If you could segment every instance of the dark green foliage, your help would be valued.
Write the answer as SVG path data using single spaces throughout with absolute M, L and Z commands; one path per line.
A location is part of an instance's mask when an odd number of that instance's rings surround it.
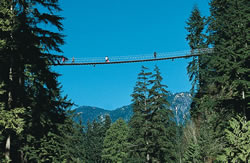
M 110 128 L 111 124 L 111 119 L 109 115 L 105 115 L 105 118 L 103 126 L 104 133 L 106 134 L 106 131 Z
M 207 70 L 206 69 L 206 54 L 202 54 L 199 56 L 193 57 L 193 59 L 189 64 L 187 67 L 187 72 L 192 83 L 191 93 L 193 96 L 193 101 L 191 105 L 192 106 L 191 110 L 191 114 L 194 118 L 198 114 L 200 109 L 198 109 L 199 103 L 199 99 L 203 94 L 203 87 L 205 84 L 205 75 Z M 186 39 L 188 42 L 191 49 L 191 54 L 194 50 L 198 50 L 202 48 L 206 48 L 207 47 L 205 42 L 206 40 L 206 35 L 204 34 L 205 24 L 205 17 L 202 17 L 200 12 L 197 6 L 195 6 L 192 12 L 190 17 L 187 22 L 187 26 L 186 28 L 188 32 Z
M 205 43 L 206 36 L 203 34 L 205 26 L 205 18 L 201 16 L 200 12 L 197 6 L 195 6 L 189 19 L 188 20 L 186 30 L 187 28 L 188 34 L 186 38 L 186 39 L 188 42 L 191 49 L 191 53 L 192 55 L 193 51 L 198 49 L 205 48 L 207 47 Z M 202 54 L 201 56 L 193 57 L 193 59 L 189 64 L 187 68 L 188 74 L 190 78 L 190 81 L 192 81 L 192 86 L 191 90 L 192 94 L 193 94 L 198 91 L 202 80 L 201 77 L 201 71 L 200 73 L 201 68 L 200 68 L 204 61 L 203 62 L 204 58 Z
M 186 28 L 188 32 L 188 34 L 186 38 L 187 41 L 188 39 L 188 43 L 192 51 L 193 50 L 203 48 L 204 48 L 204 44 L 206 36 L 203 34 L 205 26 L 205 17 L 202 17 L 200 12 L 197 6 L 194 6 L 194 8 L 191 14 L 191 15 L 188 20 L 187 23 L 188 26 Z
M 74 123 L 73 119 L 80 115 L 75 114 L 75 111 L 67 111 L 67 118 L 64 124 L 63 124 L 59 127 L 61 131 L 63 134 L 63 136 L 59 138 L 63 142 L 65 143 L 61 144 L 64 146 L 60 149 L 63 149 L 64 150 L 60 157 L 61 158 L 65 161 L 70 162 L 84 162 L 85 155 L 84 138 L 84 128 L 82 124 L 82 120 L 80 118 L 79 121 L 75 122 Z
M 208 35 L 207 40 L 208 46 L 213 48 L 213 53 L 209 55 L 206 55 L 199 61 L 198 72 L 194 74 L 199 76 L 198 90 L 193 101 L 191 111 L 192 119 L 195 123 L 196 132 L 193 135 L 197 141 L 189 141 L 185 155 L 186 160 L 192 160 L 192 158 L 197 158 L 202 160 L 205 162 L 211 162 L 215 160 L 223 153 L 224 162 L 228 156 L 223 149 L 225 144 L 227 144 L 228 149 L 234 149 L 233 144 L 228 143 L 228 133 L 224 131 L 229 125 L 229 120 L 238 115 L 246 117 L 246 121 L 249 121 L 249 76 L 250 68 L 248 63 L 249 61 L 249 16 L 249 7 L 250 2 L 245 0 L 233 0 L 229 1 L 225 0 L 212 0 L 210 3 L 210 15 L 207 22 L 208 28 Z M 191 34 L 187 37 L 191 44 L 190 35 L 191 37 L 192 32 L 201 27 L 199 23 L 188 30 Z M 237 156 L 246 154 L 242 151 L 237 154 Z M 193 68 L 190 65 L 188 69 Z M 190 46 L 192 50 L 194 46 Z M 191 154 L 196 154 L 195 157 Z M 194 151 L 200 151 L 197 153 Z
M 201 152 L 200 146 L 196 143 L 195 143 L 191 142 L 193 143 L 188 144 L 188 149 L 187 147 L 186 152 L 183 158 L 184 162 L 191 163 L 199 163 L 203 161 L 201 155 L 200 150 Z
M 170 104 L 169 103 L 166 99 L 167 99 L 168 93 L 166 90 L 167 86 L 162 84 L 162 78 L 160 74 L 159 68 L 155 65 L 154 74 L 151 76 L 151 80 L 148 82 L 153 85 L 152 86 L 149 91 L 149 98 L 150 110 L 148 113 L 148 121 L 150 121 L 149 128 L 148 133 L 149 131 L 149 142 L 152 160 L 154 161 L 167 162 L 174 162 L 176 158 L 175 140 L 176 134 L 176 124 L 173 120 L 174 116 L 172 112 L 169 108 Z
M 1 120 L 0 124 L 1 138 L 0 159 L 5 152 L 5 159 L 10 159 L 14 162 L 61 162 L 65 160 L 74 160 L 79 158 L 82 153 L 76 152 L 74 148 L 69 142 L 76 142 L 76 137 L 81 135 L 80 129 L 66 114 L 65 109 L 72 105 L 66 99 L 66 97 L 61 97 L 60 86 L 57 80 L 58 74 L 51 71 L 50 64 L 57 61 L 61 56 L 52 54 L 55 52 L 61 52 L 60 47 L 64 42 L 63 35 L 54 31 L 63 29 L 61 22 L 62 18 L 55 13 L 61 10 L 58 5 L 58 1 L 42 1 L 38 0 L 30 1 L 14 1 L 0 0 L 0 84 L 1 82 L 0 108 Z M 43 28 L 45 23 L 55 27 L 53 32 Z
M 174 143 L 173 143 L 176 132 L 175 124 L 173 121 L 173 113 L 169 109 L 169 104 L 167 100 L 166 101 L 168 92 L 165 90 L 166 86 L 161 84 L 162 78 L 159 71 L 158 67 L 156 65 L 153 76 L 151 72 L 146 72 L 147 68 L 143 67 L 141 72 L 138 76 L 138 80 L 136 86 L 132 95 L 133 99 L 133 106 L 134 114 L 129 123 L 130 129 L 129 139 L 130 145 L 129 157 L 138 160 L 145 162 L 174 162 L 176 158 Z
M 249 91 L 249 78 L 248 76 L 250 71 L 249 62 L 248 64 L 249 58 L 249 16 L 250 16 L 248 11 L 249 7 L 249 1 L 244 0 L 240 0 L 224 1 L 213 0 L 210 4 L 211 15 L 209 19 L 209 40 L 211 44 L 214 48 L 214 53 L 210 59 L 208 66 L 211 71 L 211 75 L 209 79 L 210 83 L 213 83 L 216 87 L 215 93 L 219 95 L 218 102 L 225 108 L 225 112 L 232 113 L 238 113 L 246 115 L 247 113 L 247 103 L 246 98 Z
M 128 136 L 129 130 L 128 132 L 128 127 L 124 120 L 120 119 L 119 119 L 114 123 L 112 124 L 110 128 L 106 131 L 106 135 L 104 141 L 102 153 L 102 159 L 107 161 L 116 162 L 121 162 L 127 159 L 128 153 L 128 145 L 129 147 L 128 140 Z
M 185 126 L 183 129 L 183 133 L 181 142 L 182 144 L 183 151 L 181 154 L 182 157 L 180 159 L 181 161 L 186 162 L 202 162 L 201 152 L 200 148 L 201 149 L 200 145 L 198 144 L 197 133 L 198 131 L 194 123 L 191 122 L 193 121 L 189 121 Z
M 106 132 L 109 128 L 111 124 L 111 121 L 109 116 L 107 115 L 104 120 L 100 116 L 98 121 L 94 120 L 91 124 L 90 121 L 87 125 L 87 127 L 85 133 L 84 145 L 85 149 L 85 158 L 86 162 L 101 162 L 102 160 L 102 158 L 103 144 Z
M 195 124 L 190 121 L 191 122 L 187 123 L 184 129 L 182 144 L 183 144 L 184 151 L 182 160 L 185 162 L 210 162 L 213 160 L 215 160 L 216 156 L 220 153 L 223 147 L 220 139 L 216 138 L 216 134 L 209 128 L 213 127 L 212 122 L 207 122 L 211 124 L 201 124 L 198 129 L 197 124 Z M 202 122 L 205 123 L 207 123 L 206 122 Z
M 84 143 L 86 154 L 86 161 L 89 162 L 98 162 L 102 160 L 101 157 L 102 146 L 103 140 L 101 134 L 100 136 L 101 129 L 101 125 L 97 122 L 94 119 L 93 123 L 88 123 L 87 125 L 87 129 L 85 135 L 85 145 Z
M 246 121 L 246 118 L 244 117 L 239 117 L 239 116 L 236 118 L 232 118 L 229 123 L 230 125 L 230 127 L 229 128 L 225 130 L 226 134 L 226 147 L 222 150 L 224 151 L 222 155 L 220 155 L 218 159 L 221 161 L 230 162 L 249 162 L 250 160 L 250 146 L 249 142 L 250 138 L 250 121 Z
M 24 120 L 22 116 L 24 112 L 25 108 L 23 106 L 14 104 L 17 102 L 17 97 L 15 96 L 13 86 L 18 83 L 16 81 L 14 85 L 15 76 L 13 76 L 14 70 L 10 68 L 10 60 L 13 60 L 13 57 L 10 55 L 12 50 L 16 47 L 15 43 L 13 39 L 13 34 L 17 29 L 17 19 L 15 14 L 11 8 L 12 3 L 11 1 L 1 0 L 0 3 L 0 110 L 1 118 L 0 129 L 2 140 L 4 140 L 0 142 L 1 149 L 0 147 L 0 161 L 4 156 L 6 160 L 10 160 L 10 144 L 14 135 L 19 134 L 23 131 L 24 124 Z M 15 90 L 21 92 L 18 85 Z
M 32 145 L 28 146 L 28 145 L 23 147 L 22 151 L 25 155 L 25 160 L 29 162 L 35 162 L 38 160 L 42 162 L 64 162 L 62 161 L 69 162 L 83 162 L 84 160 L 85 153 L 84 148 L 84 139 L 83 128 L 79 122 L 79 124 L 74 122 L 73 120 L 73 116 L 77 116 L 71 111 L 68 111 L 68 116 L 64 124 L 58 124 L 57 128 L 60 134 L 56 134 L 52 132 L 50 132 L 37 141 L 36 142 L 35 138 L 30 135 L 28 135 L 28 139 L 29 141 L 34 143 L 32 147 Z M 40 143 L 40 148 L 35 147 L 36 143 Z
M 130 130 L 129 139 L 129 143 L 130 141 L 131 145 L 129 153 L 129 157 L 137 160 L 146 161 L 146 146 L 147 146 L 145 138 L 144 138 L 146 133 L 147 127 L 147 123 L 148 123 L 145 116 L 149 106 L 148 101 L 148 97 L 149 91 L 147 87 L 148 87 L 149 83 L 148 84 L 149 77 L 152 73 L 148 72 L 144 72 L 148 69 L 146 67 L 142 67 L 142 71 L 138 74 L 138 80 L 134 89 L 134 91 L 132 95 L 133 99 L 132 98 L 133 104 L 133 110 L 134 114 L 129 122 Z
M 185 40 L 188 40 L 188 43 L 191 49 L 191 54 L 192 54 L 194 50 L 202 49 L 207 47 L 205 43 L 206 36 L 203 34 L 205 26 L 205 18 L 201 16 L 200 12 L 197 6 L 195 6 L 189 19 L 188 20 L 186 30 L 187 28 L 188 34 Z M 203 55 L 195 57 L 193 57 L 193 59 L 189 64 L 187 67 L 188 74 L 190 79 L 191 82 L 192 80 L 192 84 L 191 93 L 193 94 L 198 91 L 199 91 L 200 88 L 199 88 L 202 81 L 201 76 L 201 67 L 204 63 L 204 59 Z

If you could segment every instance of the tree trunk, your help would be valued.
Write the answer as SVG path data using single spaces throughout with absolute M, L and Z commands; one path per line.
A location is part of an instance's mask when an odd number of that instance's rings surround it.
M 13 57 L 11 54 L 10 58 L 11 56 L 10 60 L 9 75 L 8 86 L 9 84 L 8 93 L 8 110 L 11 110 L 12 109 L 13 101 L 13 90 L 10 90 L 14 88 L 12 88 L 13 80 L 13 67 L 12 69 L 13 63 Z M 10 160 L 10 142 L 11 144 L 10 137 L 11 139 L 10 134 L 9 132 L 9 134 L 6 141 L 5 150 L 5 156 L 6 160 Z
M 246 107 L 247 103 L 245 103 L 245 93 L 243 89 L 242 93 L 243 105 L 243 113 L 245 117 L 247 116 L 246 113 Z
M 10 139 L 10 135 L 9 133 L 7 140 L 6 139 L 5 152 L 5 156 L 6 160 L 10 160 L 10 142 L 11 144 Z M 13 99 L 12 94 L 12 90 L 7 90 L 9 91 L 8 94 L 8 109 L 11 109 Z M 12 83 L 13 78 L 12 73 L 12 67 L 10 67 L 9 74 L 9 83 Z
M 6 141 L 5 152 L 5 156 L 6 160 L 10 160 L 10 135 L 9 135 Z
M 147 163 L 149 163 L 150 157 L 148 152 L 147 155 Z

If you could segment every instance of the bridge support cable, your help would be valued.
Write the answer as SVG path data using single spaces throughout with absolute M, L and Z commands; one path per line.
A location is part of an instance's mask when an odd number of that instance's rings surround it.
M 115 64 L 128 63 L 143 62 L 156 61 L 167 60 L 172 59 L 172 60 L 176 59 L 193 57 L 203 55 L 201 54 L 205 54 L 212 53 L 213 49 L 211 48 L 206 48 L 202 49 L 197 49 L 190 51 L 191 50 L 179 51 L 163 53 L 157 53 L 156 57 L 152 54 L 147 54 L 128 56 L 111 56 L 110 55 L 108 63 L 105 59 L 105 55 L 104 57 L 83 58 L 75 58 L 73 57 L 68 59 L 63 62 L 60 61 L 57 63 L 51 65 L 57 66 L 82 65 L 91 65 L 110 64 Z

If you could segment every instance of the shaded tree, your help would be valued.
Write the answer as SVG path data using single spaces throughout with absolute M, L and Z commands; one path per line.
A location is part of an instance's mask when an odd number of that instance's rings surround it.
M 177 127 L 174 121 L 174 116 L 173 112 L 169 108 L 170 104 L 167 100 L 168 95 L 168 91 L 166 91 L 167 86 L 162 84 L 162 79 L 159 68 L 156 65 L 153 73 L 149 82 L 152 86 L 149 91 L 149 98 L 150 108 L 148 111 L 148 115 L 147 117 L 150 122 L 148 131 L 149 135 L 148 134 L 149 144 L 149 150 L 151 153 L 151 160 L 154 162 L 176 162 L 176 146 L 175 142 L 176 132 Z
M 24 110 L 17 115 L 24 121 L 24 126 L 22 130 L 22 135 L 18 135 L 14 132 L 8 129 L 3 131 L 6 142 L 9 146 L 4 149 L 6 152 L 6 157 L 15 162 L 29 161 L 30 162 L 38 160 L 45 161 L 61 161 L 60 155 L 64 150 L 60 144 L 62 144 L 60 137 L 63 137 L 63 133 L 59 130 L 59 126 L 65 123 L 66 118 L 64 109 L 72 105 L 66 99 L 66 97 L 61 97 L 60 86 L 57 80 L 58 74 L 51 71 L 50 64 L 62 57 L 52 53 L 57 52 L 62 52 L 59 47 L 64 43 L 62 34 L 45 29 L 43 24 L 48 24 L 54 26 L 59 31 L 63 30 L 61 22 L 62 18 L 55 13 L 61 10 L 57 1 L 12 1 L 0 0 L 0 31 L 1 35 L 0 48 L 0 55 L 1 67 L 0 82 L 4 84 L 4 92 L 1 96 L 0 99 L 3 104 L 1 110 L 10 115 L 17 108 L 24 108 Z M 9 147 L 11 150 L 8 154 Z
M 225 130 L 226 134 L 226 146 L 224 149 L 224 153 L 219 156 L 218 159 L 218 160 L 228 162 L 249 162 L 250 160 L 250 146 L 249 142 L 250 136 L 250 121 L 246 121 L 246 118 L 244 117 L 237 116 L 237 118 L 232 118 L 229 123 L 230 125 L 230 127 L 229 128 Z
M 223 1 L 213 0 L 210 4 L 210 9 L 211 15 L 209 18 L 209 22 L 208 26 L 209 32 L 209 42 L 214 48 L 214 52 L 210 58 L 208 65 L 210 72 L 209 82 L 213 84 L 215 88 L 214 93 L 219 105 L 223 107 L 219 107 L 217 108 L 221 110 L 223 108 L 224 112 L 223 114 L 232 114 L 239 113 L 245 115 L 249 117 L 247 110 L 247 100 L 249 89 L 249 72 L 250 68 L 248 63 L 249 57 L 249 49 L 248 45 L 249 35 L 249 12 L 247 12 L 248 8 L 246 4 L 249 4 L 249 2 L 245 0 L 241 0 Z
M 128 150 L 128 136 L 129 130 L 128 132 L 128 127 L 125 121 L 121 119 L 118 119 L 117 121 L 112 124 L 110 128 L 106 131 L 106 135 L 104 139 L 104 141 L 102 153 L 102 159 L 107 161 L 116 162 L 123 162 L 126 158 L 127 160 L 128 153 L 127 148 Z
M 137 78 L 138 80 L 135 87 L 132 95 L 131 95 L 133 99 L 132 98 L 133 105 L 132 103 L 133 111 L 134 113 L 129 122 L 130 131 L 129 136 L 129 141 L 131 144 L 129 151 L 129 158 L 134 161 L 141 162 L 145 162 L 147 157 L 149 154 L 146 150 L 147 143 L 145 139 L 145 135 L 147 135 L 147 127 L 148 123 L 145 117 L 149 107 L 148 101 L 149 89 L 148 90 L 149 82 L 149 78 L 152 73 L 151 72 L 147 72 L 148 70 L 149 69 L 143 66 L 142 65 L 142 69 Z
M 205 48 L 207 47 L 205 42 L 206 38 L 206 35 L 203 34 L 205 27 L 205 17 L 202 17 L 200 12 L 197 6 L 194 6 L 194 8 L 191 14 L 191 15 L 186 23 L 187 23 L 187 27 L 186 28 L 188 32 L 188 34 L 186 38 L 191 49 L 191 54 L 198 50 L 201 53 L 199 50 L 200 49 Z M 201 77 L 201 66 L 204 59 L 203 55 L 199 55 L 201 56 L 194 56 L 192 60 L 187 67 L 188 74 L 190 78 L 190 81 L 192 81 L 192 85 L 191 92 L 193 94 L 198 91 L 199 91 L 202 80 Z
M 95 119 L 92 123 L 90 122 L 87 123 L 87 127 L 85 133 L 84 145 L 85 147 L 85 156 L 86 156 L 85 160 L 88 162 L 101 162 L 102 160 L 102 158 L 103 144 L 106 132 L 109 128 L 111 124 L 111 120 L 108 114 L 107 116 L 106 114 L 105 119 L 101 119 L 103 118 L 99 117 L 98 121 L 96 120 Z
M 176 149 L 174 145 L 176 130 L 176 125 L 174 121 L 173 113 L 169 110 L 169 104 L 167 100 L 167 96 L 168 92 L 165 90 L 166 86 L 160 83 L 163 81 L 158 68 L 157 65 L 154 70 L 156 72 L 153 74 L 150 72 L 146 72 L 147 68 L 143 67 L 141 73 L 138 74 L 138 80 L 135 87 L 132 95 L 133 99 L 133 106 L 134 114 L 129 123 L 130 129 L 129 140 L 130 146 L 129 157 L 132 159 L 129 161 L 146 162 L 174 162 L 176 159 Z
M 207 162 L 213 162 L 224 151 L 223 146 L 227 141 L 227 134 L 225 130 L 229 125 L 229 119 L 238 115 L 245 116 L 248 121 L 249 117 L 249 111 L 247 99 L 249 98 L 248 91 L 249 93 L 249 65 L 247 65 L 249 58 L 249 50 L 248 45 L 249 29 L 249 12 L 246 6 L 249 2 L 242 0 L 223 1 L 217 0 L 212 0 L 210 3 L 210 15 L 207 20 L 208 28 L 208 35 L 207 40 L 208 46 L 213 48 L 213 52 L 209 55 L 205 55 L 200 62 L 199 71 L 200 76 L 199 83 L 199 88 L 192 104 L 191 113 L 193 119 L 198 130 L 196 134 L 197 139 L 197 143 L 188 145 L 188 149 L 191 149 L 196 146 L 200 153 L 196 156 Z M 195 29 L 199 27 L 198 24 L 191 29 Z

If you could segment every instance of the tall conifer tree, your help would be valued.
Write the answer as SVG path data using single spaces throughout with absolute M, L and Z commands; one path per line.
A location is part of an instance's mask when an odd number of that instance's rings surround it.
M 5 138 L 4 139 L 5 145 L 1 145 L 1 147 L 5 146 L 5 149 L 1 149 L 5 154 L 5 158 L 10 161 L 11 148 L 13 135 L 14 136 L 19 132 L 15 129 L 19 128 L 19 131 L 23 130 L 22 124 L 23 120 L 22 114 L 24 111 L 23 105 L 17 104 L 20 99 L 15 93 L 15 91 L 19 93 L 23 92 L 20 88 L 21 82 L 17 76 L 17 72 L 13 65 L 16 63 L 13 52 L 17 48 L 16 42 L 13 35 L 17 32 L 18 26 L 18 22 L 17 17 L 14 11 L 12 1 L 1 0 L 0 3 L 0 84 L 1 90 L 0 101 L 1 105 L 0 110 L 2 123 L 0 128 L 3 128 L 2 133 Z
M 211 72 L 210 83 L 214 84 L 216 88 L 215 92 L 218 96 L 219 105 L 220 105 L 225 109 L 223 109 L 226 114 L 232 114 L 239 113 L 245 115 L 249 118 L 249 108 L 247 108 L 247 99 L 249 91 L 249 76 L 250 68 L 248 63 L 249 59 L 249 16 L 250 16 L 248 11 L 249 7 L 249 1 L 245 0 L 239 0 L 225 1 L 213 0 L 210 4 L 210 10 L 211 14 L 209 24 L 210 39 L 209 37 L 210 44 L 214 47 L 214 53 L 211 57 L 209 64 Z M 222 109 L 221 107 L 217 109 Z
M 116 162 L 122 162 L 126 160 L 127 159 L 128 151 L 127 152 L 128 144 L 128 135 L 129 131 L 128 127 L 126 123 L 123 119 L 119 119 L 114 123 L 112 124 L 110 128 L 106 131 L 106 135 L 105 135 L 102 153 L 102 156 L 103 160 L 107 161 Z
M 176 153 L 174 145 L 174 139 L 176 131 L 173 114 L 169 109 L 169 104 L 167 100 L 167 91 L 165 90 L 166 86 L 160 83 L 163 81 L 158 68 L 156 65 L 154 74 L 144 71 L 147 69 L 143 66 L 141 73 L 139 73 L 137 82 L 132 95 L 133 99 L 133 106 L 134 114 L 129 123 L 130 129 L 129 141 L 130 143 L 130 156 L 131 160 L 139 162 L 174 162 L 176 159 Z
M 11 1 L 1 0 L 0 23 L 1 41 L 1 60 L 5 64 L 1 64 L 1 81 L 4 81 L 6 93 L 2 96 L 1 100 L 6 104 L 3 110 L 12 111 L 16 108 L 25 108 L 25 112 L 21 116 L 25 121 L 25 127 L 23 131 L 23 136 L 16 136 L 15 133 L 9 132 L 6 138 L 11 147 L 10 154 L 6 154 L 15 162 L 40 160 L 53 161 L 60 161 L 60 153 L 64 150 L 56 146 L 60 143 L 58 137 L 63 135 L 58 129 L 59 125 L 64 123 L 65 117 L 65 113 L 63 109 L 68 107 L 70 103 L 60 96 L 60 90 L 59 83 L 56 81 L 58 74 L 52 72 L 49 65 L 61 57 L 51 52 L 61 52 L 60 47 L 64 42 L 62 34 L 45 29 L 43 25 L 46 24 L 54 26 L 60 31 L 62 30 L 61 17 L 56 15 L 55 12 L 60 11 L 57 0 L 53 1 L 43 1 L 37 0 L 31 1 L 21 0 L 23 1 L 15 0 Z M 53 142 L 49 147 L 45 144 L 49 142 Z M 12 136 L 13 141 L 9 141 Z M 5 28 L 6 25 L 11 28 Z M 2 45 L 7 44 L 7 46 Z
M 153 162 L 176 162 L 176 149 L 175 144 L 176 130 L 176 124 L 174 121 L 174 116 L 172 112 L 169 108 L 170 104 L 167 100 L 168 95 L 168 91 L 166 90 L 167 86 L 162 84 L 162 79 L 159 68 L 155 66 L 154 72 L 149 83 L 152 85 L 149 91 L 149 102 L 150 106 L 147 117 L 149 122 L 148 133 L 149 145 L 149 149 L 151 157 L 150 160 Z
M 147 112 L 149 107 L 148 101 L 149 89 L 148 91 L 149 82 L 149 78 L 152 73 L 151 72 L 147 72 L 148 70 L 149 69 L 143 66 L 141 71 L 138 75 L 138 80 L 136 83 L 133 94 L 131 96 L 133 97 L 132 102 L 133 100 L 133 111 L 134 113 L 129 123 L 130 128 L 129 141 L 131 145 L 129 153 L 129 158 L 134 161 L 141 162 L 145 162 L 147 157 L 149 154 L 146 147 L 148 142 L 146 142 L 145 137 L 147 134 L 148 121 L 144 118 L 147 116 Z
M 205 83 L 206 65 L 206 61 L 205 61 L 207 57 L 203 54 L 202 53 L 200 54 L 202 55 L 193 57 L 193 59 L 189 64 L 187 67 L 187 71 L 190 78 L 190 82 L 191 80 L 192 82 L 191 94 L 193 95 L 193 101 L 191 105 L 191 114 L 193 117 L 199 115 L 201 114 L 196 112 L 203 112 L 198 110 L 201 110 L 197 108 L 199 107 L 199 99 L 202 95 Z M 202 17 L 200 12 L 197 6 L 194 6 L 194 8 L 187 22 L 187 26 L 186 28 L 188 32 L 188 34 L 186 38 L 191 49 L 191 54 L 195 51 L 199 51 L 199 49 L 205 48 L 207 47 L 205 42 L 206 38 L 206 37 L 204 33 L 205 23 L 205 17 Z
M 248 121 L 249 117 L 249 109 L 247 100 L 249 97 L 249 64 L 247 64 L 249 59 L 249 49 L 248 45 L 249 35 L 249 16 L 248 7 L 249 2 L 245 0 L 234 0 L 230 1 L 222 0 L 212 0 L 210 3 L 210 11 L 211 15 L 208 19 L 208 39 L 209 47 L 213 47 L 213 53 L 210 55 L 206 55 L 205 67 L 200 66 L 200 71 L 202 79 L 206 79 L 200 84 L 200 95 L 196 101 L 196 112 L 199 108 L 200 113 L 195 115 L 202 115 L 197 124 L 199 131 L 197 135 L 199 152 L 199 158 L 208 162 L 214 161 L 219 154 L 223 152 L 223 145 L 231 143 L 225 138 L 225 127 L 227 129 L 229 120 L 237 115 L 245 116 Z M 205 71 L 205 75 L 201 73 Z
M 203 34 L 205 26 L 205 17 L 202 17 L 200 12 L 197 6 L 194 6 L 194 8 L 187 22 L 187 26 L 186 28 L 188 32 L 188 34 L 186 38 L 191 49 L 191 55 L 196 49 L 196 51 L 203 48 L 206 48 L 205 41 L 206 36 Z M 187 68 L 189 77 L 192 82 L 192 88 L 191 90 L 192 94 L 193 94 L 199 90 L 201 82 L 201 68 L 203 55 L 199 56 L 197 56 L 193 57 L 193 59 L 189 64 Z
M 250 59 L 249 40 L 249 15 L 250 17 L 249 8 L 250 1 L 240 0 L 222 1 L 214 0 L 210 4 L 210 10 L 211 14 L 209 22 L 209 39 L 210 43 L 214 48 L 214 53 L 211 57 L 208 64 L 210 71 L 209 83 L 212 83 L 213 88 L 212 97 L 217 101 L 213 108 L 218 113 L 217 121 L 219 122 L 216 129 L 218 130 L 218 128 L 223 131 L 223 143 L 229 146 L 231 145 L 227 138 L 228 134 L 224 128 L 228 128 L 230 120 L 237 117 L 238 115 L 249 121 L 250 114 L 248 105 L 249 95 L 249 84 L 250 86 L 249 77 L 250 67 L 248 63 Z M 243 151 L 236 154 L 237 155 L 245 155 Z M 243 128 L 241 132 L 245 132 Z
M 94 120 L 92 123 L 88 122 L 87 127 L 85 134 L 85 141 L 84 139 L 85 149 L 86 153 L 85 154 L 87 163 L 88 162 L 101 162 L 102 160 L 102 158 L 103 144 L 106 132 L 110 127 L 111 123 L 111 119 L 110 119 L 109 115 L 106 115 L 104 121 L 100 116 L 98 121 Z

